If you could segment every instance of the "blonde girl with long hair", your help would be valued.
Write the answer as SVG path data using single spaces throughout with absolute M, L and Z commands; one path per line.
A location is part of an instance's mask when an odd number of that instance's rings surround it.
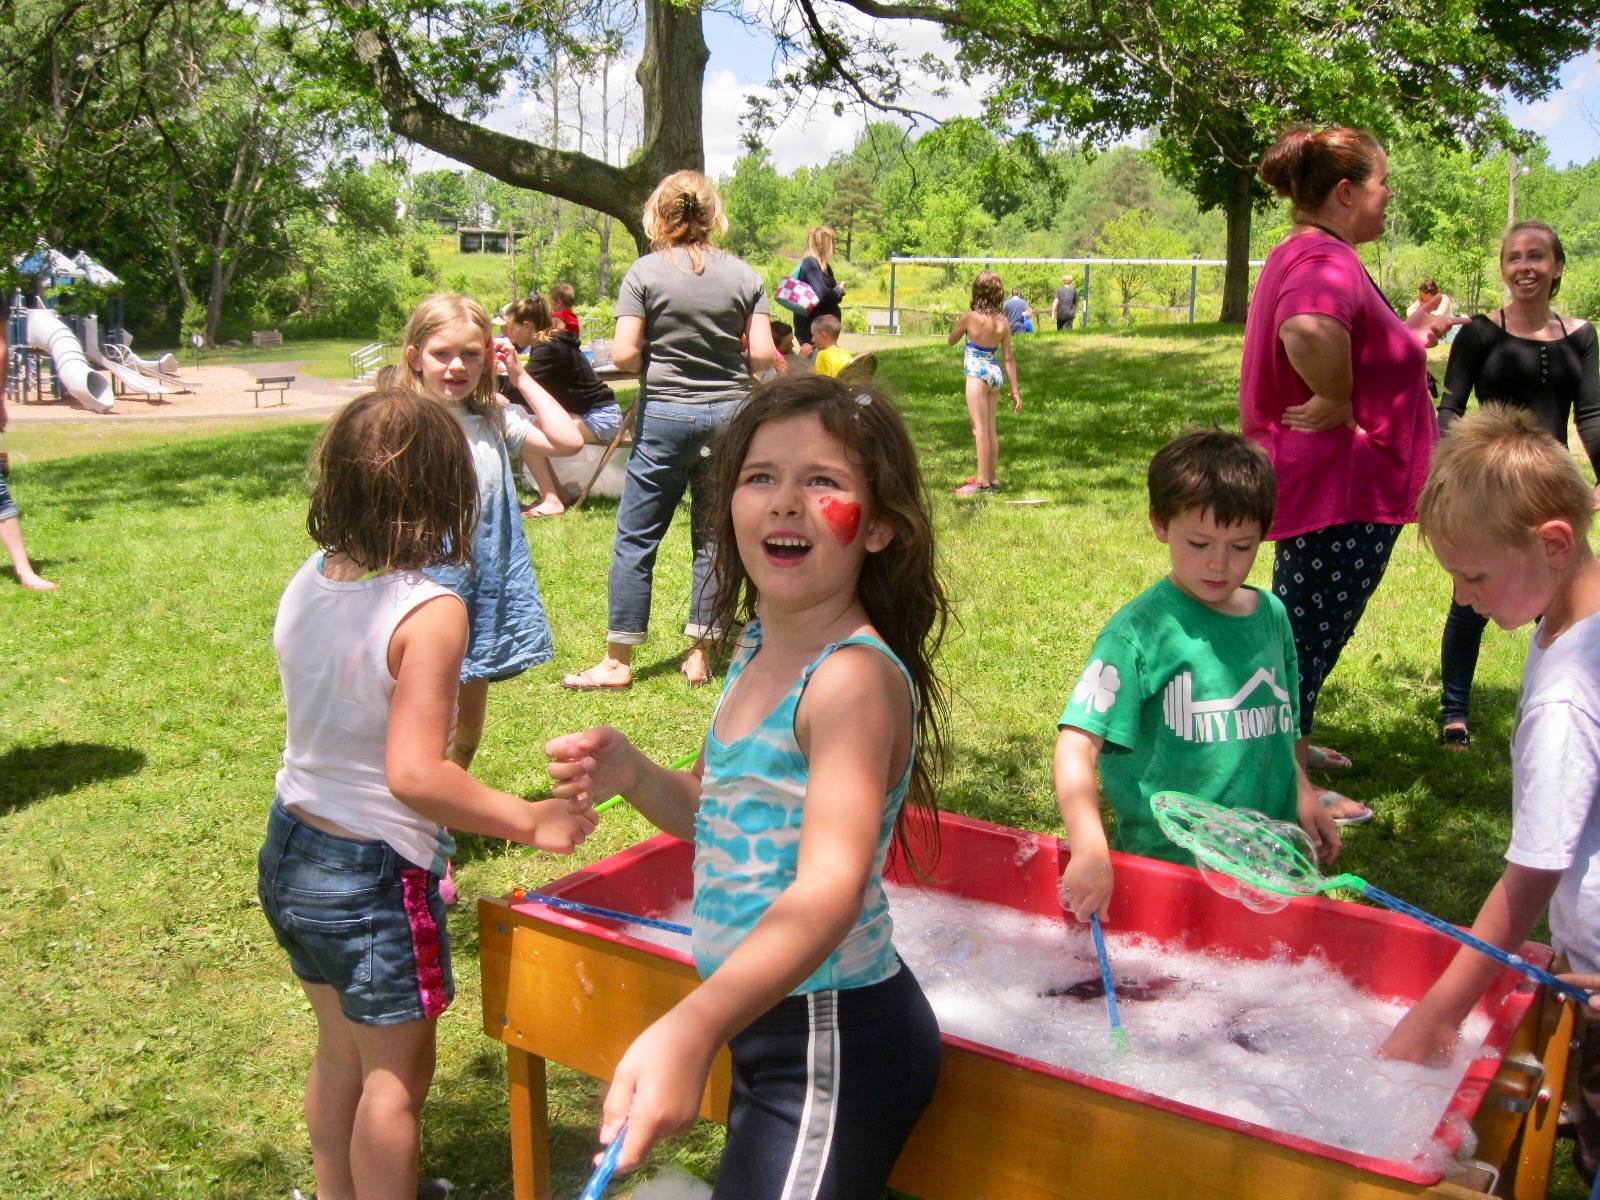
M 489 683 L 507 679 L 553 658 L 552 640 L 523 529 L 511 465 L 512 454 L 525 462 L 574 453 L 584 444 L 579 426 L 557 401 L 528 374 L 509 339 L 493 337 L 488 314 L 474 299 L 446 292 L 426 298 L 413 313 L 403 335 L 403 360 L 395 382 L 444 406 L 460 424 L 471 451 L 480 497 L 480 516 L 474 529 L 471 562 L 429 568 L 429 575 L 462 597 L 467 606 L 471 635 L 461 673 L 460 705 L 450 757 L 463 767 L 469 766 L 482 736 Z M 495 363 L 503 367 L 510 385 L 521 395 L 533 417 L 500 402 L 495 392 Z
M 640 373 L 640 400 L 634 442 L 618 513 L 608 584 L 608 622 L 605 657 L 597 664 L 562 680 L 565 687 L 582 690 L 627 688 L 633 682 L 632 655 L 647 638 L 655 558 L 682 496 L 689 491 L 694 558 L 686 635 L 694 641 L 681 669 L 690 686 L 704 685 L 711 677 L 708 639 L 716 633 L 709 586 L 714 556 L 709 503 L 709 447 L 749 396 L 755 374 L 769 368 L 775 359 L 764 284 L 752 268 L 711 243 L 728 226 L 719 195 L 700 171 L 680 171 L 664 178 L 646 202 L 642 217 L 654 251 L 631 266 L 620 288 L 612 359 L 619 369 Z
M 802 347 L 811 344 L 811 324 L 818 316 L 829 315 L 842 318 L 840 305 L 847 289 L 836 281 L 832 265 L 836 249 L 836 234 L 830 226 L 818 226 L 809 233 L 806 254 L 795 269 L 795 277 L 809 285 L 818 296 L 818 304 L 808 313 L 795 313 L 795 339 Z

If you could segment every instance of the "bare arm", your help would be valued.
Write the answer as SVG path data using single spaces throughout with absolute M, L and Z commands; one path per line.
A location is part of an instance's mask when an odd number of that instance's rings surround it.
M 1436 1060 L 1445 1055 L 1456 1039 L 1458 1028 L 1503 967 L 1497 961 L 1463 946 L 1437 981 L 1401 1021 L 1380 1048 L 1380 1056 L 1422 1062 Z M 1509 863 L 1474 920 L 1471 931 L 1484 940 L 1511 953 L 1517 951 L 1554 895 L 1563 872 L 1538 870 Z
M 507 339 L 496 339 L 495 346 L 497 355 L 506 368 L 509 382 L 527 402 L 535 418 L 536 427 L 527 430 L 519 452 L 524 462 L 550 456 L 560 457 L 577 453 L 584 444 L 582 431 L 573 417 L 526 369 L 515 349 Z
M 1006 325 L 1002 337 L 1003 356 L 1005 369 L 1010 388 L 1014 412 L 1018 413 L 1022 412 L 1022 405 L 1013 348 L 1013 340 L 1009 325 Z
M 694 839 L 694 817 L 699 808 L 703 760 L 690 771 L 672 770 L 650 760 L 617 729 L 604 726 L 550 740 L 544 748 L 551 761 L 548 770 L 556 783 L 552 793 L 557 797 L 594 803 L 619 794 L 663 831 L 688 842 Z
M 1063 905 L 1081 922 L 1094 913 L 1105 914 L 1114 882 L 1109 856 L 1109 848 L 1100 814 L 1097 761 L 1105 739 L 1068 725 L 1060 729 L 1054 757 L 1054 786 L 1072 856 L 1061 881 Z
M 1285 320 L 1279 327 L 1279 336 L 1292 367 L 1314 394 L 1309 402 L 1286 409 L 1284 425 L 1302 432 L 1318 432 L 1353 423 L 1351 345 L 1348 330 L 1334 318 L 1320 314 L 1299 314 Z
M 966 323 L 969 315 L 964 313 L 958 317 L 954 326 L 947 338 L 947 344 L 953 345 L 962 340 L 966 335 Z
M 617 321 L 612 350 L 613 365 L 620 371 L 636 373 L 642 370 L 643 362 L 642 350 L 644 329 L 643 317 L 631 316 L 619 316 Z
M 482 784 L 447 756 L 463 657 L 467 644 L 468 626 L 464 606 L 453 597 L 441 597 L 422 604 L 403 620 L 391 639 L 387 658 L 396 684 L 390 711 L 385 760 L 388 784 L 396 798 L 425 817 L 441 825 L 525 843 L 558 852 L 571 852 L 597 824 L 590 804 L 553 800 L 532 803 Z
M 748 349 L 748 364 L 751 374 L 759 374 L 773 366 L 778 357 L 772 337 L 769 314 L 756 313 L 751 316 L 746 328 L 746 334 Z

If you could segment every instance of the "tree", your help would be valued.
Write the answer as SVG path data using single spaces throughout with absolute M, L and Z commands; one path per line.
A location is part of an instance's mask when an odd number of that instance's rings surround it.
M 1171 258 L 1185 256 L 1187 249 L 1180 234 L 1163 224 L 1146 208 L 1128 208 L 1105 225 L 1094 247 L 1096 255 L 1114 258 Z M 1175 304 L 1175 295 L 1187 276 L 1185 268 L 1127 264 L 1103 266 L 1095 273 L 1096 279 L 1107 274 L 1117 292 L 1124 323 L 1129 323 L 1131 305 L 1142 295 L 1151 294 Z
M 844 258 L 851 259 L 854 233 L 858 226 L 867 232 L 877 228 L 883 214 L 883 206 L 877 197 L 871 176 L 859 165 L 852 164 L 845 167 L 834 179 L 832 194 L 825 211 L 827 219 L 844 238 Z
M 1118 0 L 1043 8 L 1001 0 L 839 0 L 842 5 L 877 19 L 935 21 L 955 45 L 960 69 L 997 78 L 990 117 L 1076 133 L 1102 144 L 1141 129 L 1155 130 L 1154 150 L 1164 170 L 1191 191 L 1204 210 L 1221 208 L 1227 215 L 1227 260 L 1223 320 L 1242 321 L 1246 312 L 1251 213 L 1269 199 L 1255 173 L 1262 153 L 1287 122 L 1298 119 L 1366 125 L 1385 137 L 1404 127 L 1480 147 L 1512 136 L 1497 97 L 1505 91 L 1527 101 L 1550 92 L 1561 64 L 1590 46 L 1600 14 L 1600 0 L 1571 0 L 1534 6 L 1504 4 L 1496 0 L 1401 0 L 1385 5 L 1351 5 L 1339 0 L 1216 0 L 1202 5 L 1169 0 Z M 829 81 L 864 102 L 895 107 L 905 81 L 892 45 L 848 29 L 809 0 L 791 0 L 814 49 L 788 77 Z
M 783 184 L 765 149 L 756 145 L 735 161 L 733 174 L 722 183 L 721 192 L 729 224 L 727 244 L 731 252 L 741 257 L 759 260 L 768 257 L 776 246 L 780 227 L 785 218 Z
M 644 13 L 644 45 L 637 76 L 642 94 L 642 141 L 636 154 L 624 164 L 488 129 L 472 120 L 501 94 L 509 80 L 545 86 L 557 61 L 563 70 L 586 69 L 617 53 L 620 26 L 612 7 L 575 0 L 532 6 L 509 0 L 467 0 L 420 15 L 410 0 L 288 0 L 288 11 L 321 33 L 313 51 L 301 55 L 301 66 L 314 77 L 341 82 L 346 105 L 361 100 L 381 110 L 392 132 L 504 181 L 613 216 L 627 228 L 642 251 L 648 247 L 641 220 L 642 203 L 663 175 L 682 168 L 703 169 L 702 94 L 707 51 L 698 7 L 667 0 L 640 0 Z
M 431 222 L 443 226 L 476 223 L 480 216 L 471 210 L 474 202 L 464 171 L 439 169 L 419 172 L 410 177 L 408 213 L 414 220 Z

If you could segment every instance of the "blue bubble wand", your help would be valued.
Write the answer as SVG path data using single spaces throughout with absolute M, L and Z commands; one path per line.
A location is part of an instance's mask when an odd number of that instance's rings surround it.
M 628 1126 L 625 1121 L 589 1178 L 578 1200 L 600 1200 L 611 1180 L 622 1150 Z
M 1130 1053 L 1130 1045 L 1121 1020 L 1114 980 L 1105 944 L 1103 929 L 1097 912 L 1090 916 L 1091 932 L 1100 970 L 1111 1029 L 1111 1037 L 1114 1047 L 1121 1053 Z

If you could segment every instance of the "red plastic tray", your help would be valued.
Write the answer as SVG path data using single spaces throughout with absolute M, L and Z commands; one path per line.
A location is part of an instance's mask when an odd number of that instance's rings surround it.
M 1116 883 L 1111 908 L 1113 926 L 1120 932 L 1138 932 L 1188 951 L 1225 951 L 1245 958 L 1266 959 L 1287 950 L 1294 958 L 1316 954 L 1369 993 L 1402 1000 L 1418 1000 L 1455 954 L 1457 942 L 1387 910 L 1315 897 L 1295 899 L 1280 913 L 1260 916 L 1215 893 L 1194 869 L 1115 853 Z M 1060 839 L 947 813 L 940 813 L 941 853 L 929 880 L 920 880 L 903 868 L 889 870 L 892 880 L 1039 914 L 1060 914 L 1055 888 L 1069 855 Z M 552 883 L 543 890 L 571 900 L 648 916 L 663 916 L 691 895 L 692 845 L 662 834 Z M 1442 1177 L 1408 1162 L 1375 1158 L 1180 1103 L 1140 1090 L 946 1034 L 945 1044 L 1232 1131 L 1407 1181 L 1430 1186 Z M 1480 1105 L 1517 1030 L 1537 999 L 1537 990 L 1514 971 L 1504 969 L 1478 1006 L 1492 1021 L 1482 1052 L 1471 1061 L 1434 1135 L 1453 1152 Z M 615 921 L 566 913 L 533 903 L 515 906 L 543 920 L 679 962 L 690 962 L 687 954 L 624 934 Z M 1528 961 L 1547 968 L 1553 956 L 1549 947 L 1528 943 L 1520 951 Z

